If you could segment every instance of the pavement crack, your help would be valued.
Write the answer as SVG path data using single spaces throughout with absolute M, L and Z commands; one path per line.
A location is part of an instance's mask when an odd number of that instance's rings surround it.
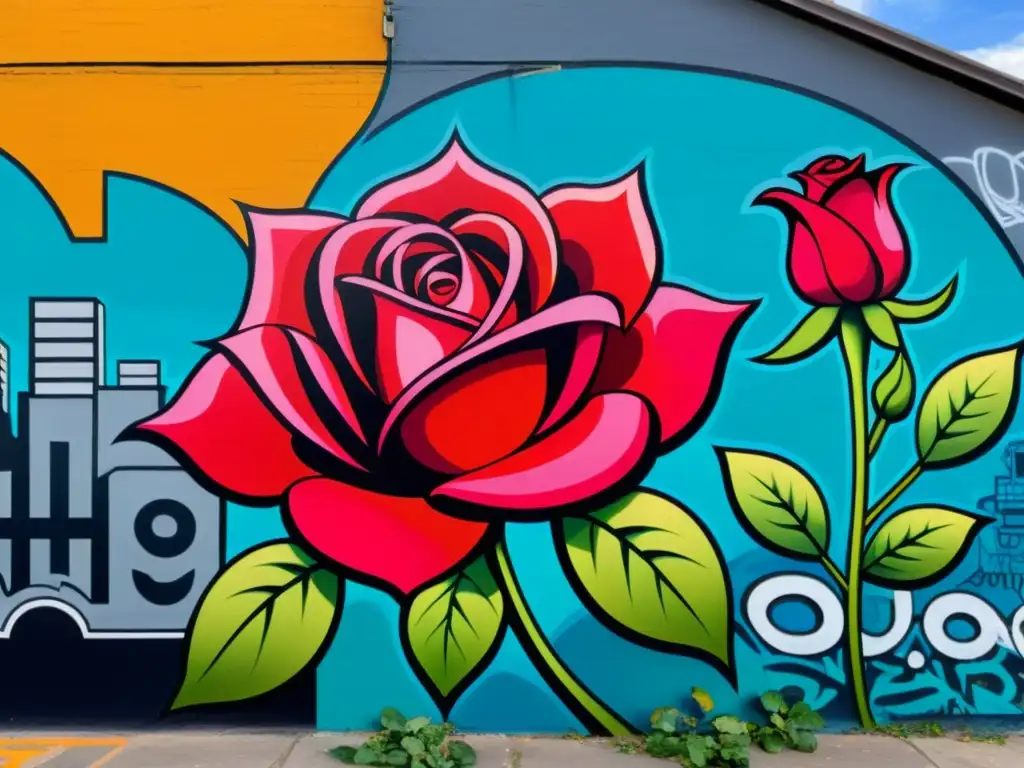
M 277 758 L 267 768 L 282 768 L 301 739 L 308 734 L 297 734 Z

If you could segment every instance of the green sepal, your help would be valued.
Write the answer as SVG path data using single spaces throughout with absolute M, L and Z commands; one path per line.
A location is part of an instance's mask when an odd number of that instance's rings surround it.
M 824 347 L 834 335 L 840 311 L 838 307 L 832 306 L 818 307 L 804 317 L 782 342 L 770 351 L 759 357 L 755 358 L 756 362 L 767 364 L 781 364 L 799 361 L 811 356 Z
M 899 330 L 892 314 L 882 305 L 875 304 L 871 305 L 865 305 L 860 308 L 863 319 L 873 339 L 882 345 L 895 350 L 901 349 L 902 345 Z
M 955 275 L 943 289 L 931 297 L 916 301 L 893 299 L 883 301 L 882 305 L 899 323 L 921 323 L 934 319 L 940 315 L 949 307 L 957 292 L 959 275 Z

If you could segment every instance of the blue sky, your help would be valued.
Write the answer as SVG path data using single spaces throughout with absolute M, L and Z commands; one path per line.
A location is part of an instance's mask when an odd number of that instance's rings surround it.
M 1024 0 L 837 0 L 839 4 L 871 16 L 882 22 L 932 42 L 971 56 L 985 63 L 1024 78 Z

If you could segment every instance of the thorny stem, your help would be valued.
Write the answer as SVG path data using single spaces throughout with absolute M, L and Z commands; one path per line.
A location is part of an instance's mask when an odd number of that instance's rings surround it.
M 853 448 L 852 496 L 847 576 L 848 584 L 846 603 L 846 642 L 855 702 L 859 718 L 863 727 L 872 727 L 874 723 L 866 690 L 862 644 L 861 613 L 862 583 L 861 574 L 869 477 L 867 381 L 868 334 L 860 313 L 856 309 L 845 314 L 841 320 L 840 341 L 847 374 L 850 401 Z
M 616 715 L 584 686 L 566 667 L 553 649 L 534 618 L 522 593 L 509 558 L 505 543 L 501 538 L 495 548 L 495 559 L 498 567 L 499 579 L 512 604 L 514 616 L 513 626 L 519 639 L 524 645 L 528 644 L 533 652 L 531 656 L 541 661 L 550 673 L 549 677 L 557 681 L 563 689 L 562 698 L 570 697 L 575 703 L 612 736 L 622 737 L 634 734 L 634 729 Z

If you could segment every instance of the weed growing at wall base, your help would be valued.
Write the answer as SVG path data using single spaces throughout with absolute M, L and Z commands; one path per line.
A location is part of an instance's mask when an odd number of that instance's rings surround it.
M 675 760 L 688 768 L 738 768 L 749 765 L 750 746 L 755 744 L 768 753 L 777 754 L 788 748 L 803 752 L 814 752 L 818 745 L 815 733 L 825 726 L 823 718 L 802 700 L 790 705 L 780 692 L 767 692 L 759 698 L 769 722 L 761 726 L 726 714 L 707 720 L 707 716 L 714 708 L 714 702 L 705 691 L 695 688 L 691 694 L 701 713 L 700 717 L 689 715 L 674 707 L 656 709 L 651 718 L 652 732 L 644 738 L 643 751 L 650 756 Z M 638 751 L 636 742 L 622 741 L 616 746 L 620 752 L 633 754 Z
M 346 764 L 377 766 L 407 766 L 411 768 L 468 768 L 476 764 L 476 753 L 467 743 L 450 738 L 455 728 L 449 723 L 434 725 L 427 717 L 406 718 L 394 708 L 386 708 L 382 713 L 380 721 L 382 730 L 358 747 L 343 746 L 330 750 L 329 754 Z

